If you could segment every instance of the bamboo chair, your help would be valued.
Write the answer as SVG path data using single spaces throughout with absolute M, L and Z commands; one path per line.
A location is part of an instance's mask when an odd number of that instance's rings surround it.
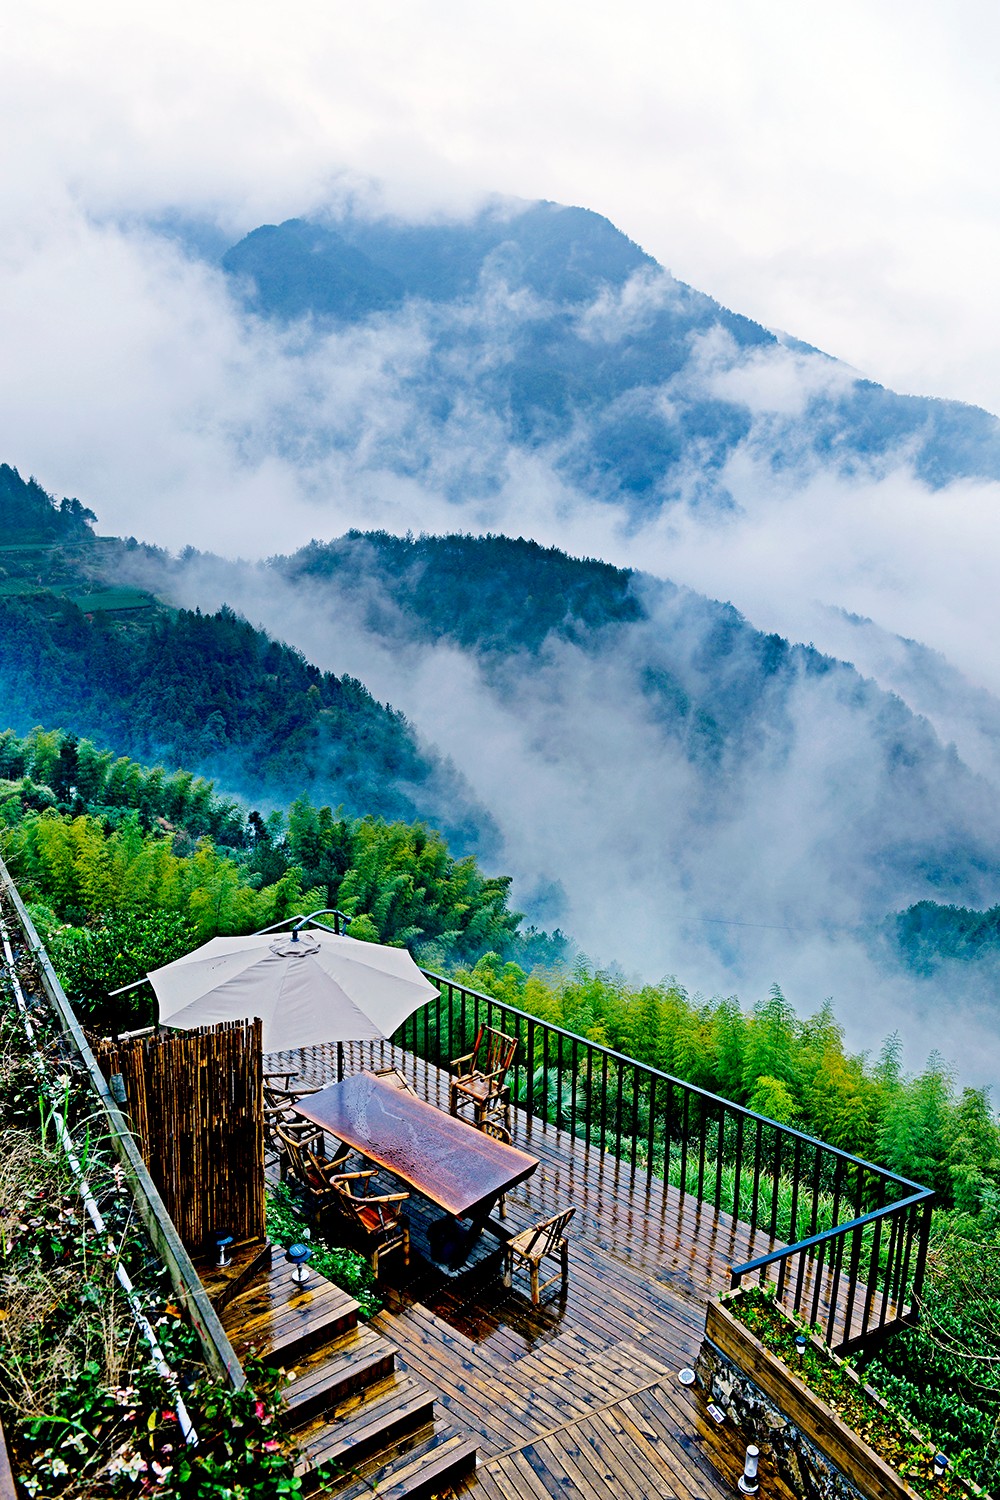
M 319 1091 L 317 1087 L 292 1088 L 291 1080 L 300 1076 L 294 1070 L 280 1073 L 264 1073 L 263 1078 L 263 1092 L 265 1109 L 291 1108 L 301 1098 Z
M 575 1211 L 575 1206 L 571 1206 L 548 1219 L 515 1235 L 504 1247 L 504 1284 L 510 1286 L 512 1282 L 515 1259 L 526 1262 L 529 1268 L 532 1304 L 539 1305 L 541 1291 L 561 1279 L 564 1288 L 568 1279 L 568 1241 L 564 1232 Z M 540 1265 L 545 1257 L 559 1260 L 561 1271 L 544 1282 L 539 1283 Z
M 372 1069 L 374 1076 L 385 1080 L 401 1090 L 416 1096 L 416 1091 L 411 1083 L 400 1069 L 390 1066 Z
M 334 1185 L 329 1207 L 349 1241 L 358 1247 L 361 1253 L 370 1258 L 373 1272 L 377 1277 L 381 1257 L 401 1248 L 405 1267 L 410 1263 L 410 1237 L 409 1226 L 401 1206 L 410 1196 L 406 1192 L 378 1195 L 367 1192 L 374 1171 L 343 1175 Z M 351 1183 L 363 1178 L 364 1184 L 360 1192 L 355 1193 Z
M 296 1185 L 303 1189 L 311 1206 L 314 1218 L 329 1207 L 337 1183 L 346 1176 L 373 1175 L 372 1171 L 365 1174 L 348 1174 L 343 1171 L 350 1155 L 350 1148 L 342 1145 L 336 1157 L 328 1158 L 317 1153 L 311 1146 L 305 1133 L 301 1136 L 278 1124 L 276 1132 L 287 1166 Z M 304 1127 L 308 1127 L 310 1122 L 302 1122 Z
M 474 1123 L 480 1128 L 486 1118 L 498 1118 L 509 1131 L 510 1124 L 510 1090 L 504 1081 L 518 1046 L 517 1039 L 484 1025 L 479 1028 L 472 1052 L 451 1061 L 450 1066 L 455 1076 L 450 1083 L 449 1101 L 451 1115 L 456 1116 L 471 1106 Z
M 511 1131 L 499 1121 L 487 1118 L 483 1120 L 479 1128 L 485 1134 L 508 1145 L 512 1144 Z M 497 1200 L 497 1206 L 498 1216 L 503 1219 L 506 1215 L 506 1193 L 502 1193 Z
M 323 1153 L 323 1133 L 318 1127 L 305 1125 L 295 1112 L 295 1104 L 303 1097 L 318 1091 L 314 1088 L 291 1088 L 291 1080 L 300 1076 L 293 1070 L 263 1074 L 263 1095 L 265 1146 L 278 1159 L 281 1181 L 285 1180 L 288 1168 L 287 1156 L 278 1137 L 278 1127 L 301 1139 L 306 1134 L 318 1155 Z
M 286 1181 L 291 1164 L 288 1145 L 289 1138 L 294 1141 L 301 1151 L 308 1149 L 321 1159 L 325 1156 L 323 1131 L 313 1123 L 302 1118 L 289 1109 L 265 1110 L 264 1115 L 265 1147 L 277 1158 L 280 1181 Z

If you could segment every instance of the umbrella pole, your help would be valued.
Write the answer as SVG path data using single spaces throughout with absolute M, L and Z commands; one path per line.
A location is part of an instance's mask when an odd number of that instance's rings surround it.
M 344 1046 L 342 1041 L 338 1041 L 337 1046 L 337 1075 L 338 1081 L 342 1081 L 344 1077 Z

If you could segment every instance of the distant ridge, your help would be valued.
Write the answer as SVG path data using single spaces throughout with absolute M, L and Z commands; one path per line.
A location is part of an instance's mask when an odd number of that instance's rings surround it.
M 405 392 L 427 423 L 427 444 L 442 440 L 460 410 L 499 425 L 513 444 L 546 451 L 560 473 L 583 493 L 616 500 L 640 515 L 683 499 L 706 507 L 731 504 L 725 466 L 739 449 L 752 454 L 779 475 L 825 468 L 856 477 L 906 462 L 932 488 L 962 477 L 1000 478 L 1000 423 L 989 413 L 960 403 L 894 394 L 788 335 L 776 335 L 672 277 L 605 218 L 588 210 L 541 202 L 492 207 L 463 222 L 414 224 L 349 215 L 293 219 L 255 229 L 221 257 L 235 294 L 254 315 L 284 322 L 308 320 L 316 336 L 421 308 L 424 349 L 406 376 Z M 801 402 L 769 408 L 765 382 L 754 380 L 755 358 L 787 366 L 786 386 L 801 386 Z M 405 472 L 421 472 L 433 455 L 405 441 Z M 391 446 L 379 456 L 394 463 Z

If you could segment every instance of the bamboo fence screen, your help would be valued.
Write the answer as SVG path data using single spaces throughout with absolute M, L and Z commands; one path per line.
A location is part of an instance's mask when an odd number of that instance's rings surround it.
M 149 1172 L 186 1247 L 196 1253 L 210 1250 L 219 1234 L 231 1234 L 236 1243 L 263 1239 L 265 1227 L 261 1021 L 230 1022 L 181 1033 L 164 1033 L 95 1042 L 94 1052 L 109 1082 L 118 1073 L 124 1082 L 127 1112 Z

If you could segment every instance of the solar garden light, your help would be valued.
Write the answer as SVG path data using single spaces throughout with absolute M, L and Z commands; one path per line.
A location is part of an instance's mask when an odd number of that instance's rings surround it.
M 807 1347 L 807 1337 L 803 1334 L 798 1334 L 795 1339 L 795 1347 L 797 1356 L 800 1363 L 803 1361 L 805 1352 Z
M 286 1260 L 294 1266 L 292 1279 L 301 1285 L 308 1280 L 309 1272 L 306 1264 L 313 1254 L 311 1246 L 302 1242 L 296 1242 L 289 1246 L 286 1252 Z
M 738 1487 L 743 1494 L 750 1495 L 756 1495 L 759 1489 L 758 1472 L 759 1448 L 752 1444 L 747 1446 L 743 1471 L 738 1482 Z
M 228 1266 L 231 1262 L 231 1258 L 229 1252 L 229 1248 L 233 1242 L 233 1237 L 230 1233 L 216 1236 L 216 1242 L 218 1249 L 218 1258 L 217 1265 L 219 1269 Z
M 943 1452 L 937 1452 L 934 1457 L 932 1466 L 933 1477 L 939 1480 L 943 1478 L 949 1463 L 948 1457 Z

